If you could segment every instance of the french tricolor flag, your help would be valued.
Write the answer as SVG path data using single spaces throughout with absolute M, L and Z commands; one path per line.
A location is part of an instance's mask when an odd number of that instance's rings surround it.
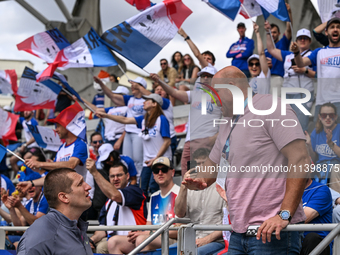
M 39 33 L 29 38 L 22 42 L 17 45 L 18 50 L 22 50 L 34 55 L 44 60 L 48 63 L 52 63 L 57 55 L 59 51 L 70 45 L 68 41 L 57 28 Z
M 15 133 L 16 124 L 17 124 L 19 117 L 19 115 L 16 115 L 3 110 L 4 109 L 0 108 L 0 124 L 1 122 L 0 129 L 0 139 L 8 140 L 17 141 L 17 137 Z
M 140 67 L 143 68 L 161 51 L 164 46 L 172 40 L 184 21 L 192 12 L 188 7 L 183 4 L 181 0 L 166 0 L 153 6 L 133 17 L 106 31 L 101 37 L 108 47 L 109 47 Z
M 258 4 L 262 7 L 263 14 L 266 21 L 270 14 L 271 14 L 275 17 L 283 21 L 290 22 L 290 19 L 289 14 L 287 10 L 286 4 L 284 0 L 256 0 Z
M 65 48 L 59 52 L 56 56 L 55 60 L 49 66 L 49 67 L 42 72 L 38 80 L 38 81 L 46 79 L 48 77 L 52 77 L 56 69 L 65 70 L 69 68 L 103 67 L 113 66 L 118 65 L 110 50 L 101 42 L 100 38 L 92 27 L 89 32 L 83 37 L 78 40 L 71 45 Z
M 12 94 L 16 93 L 18 88 L 17 85 L 17 75 L 15 70 L 14 69 L 12 70 L 0 70 L 0 94 Z
M 230 19 L 230 20 L 234 21 L 236 17 L 239 12 L 241 4 L 240 0 L 202 0 L 202 1 L 207 3 L 210 7 L 214 9 Z
M 255 1 L 257 0 L 240 0 L 241 4 L 242 2 L 241 8 L 239 14 L 243 16 L 243 17 L 247 19 L 259 16 L 263 14 L 262 11 L 261 6 Z
M 56 132 L 56 131 L 50 128 L 37 125 L 27 125 L 32 135 L 34 136 L 35 140 L 40 147 L 45 149 L 48 150 L 54 151 L 58 151 L 58 150 L 62 144 L 62 142 L 59 137 L 59 136 Z
M 56 118 L 47 120 L 50 122 L 60 124 L 76 136 L 79 137 L 85 141 L 86 141 L 86 128 L 85 113 L 81 106 L 80 106 L 78 102 L 75 102 L 74 104 L 66 108 L 62 111 L 60 113 Z
M 136 7 L 137 10 L 142 11 L 154 5 L 154 4 L 149 1 L 151 0 L 127 0 L 125 1 L 132 5 Z

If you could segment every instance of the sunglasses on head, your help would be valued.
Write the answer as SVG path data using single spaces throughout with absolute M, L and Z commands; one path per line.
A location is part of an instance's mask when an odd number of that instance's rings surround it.
M 103 140 L 100 140 L 96 141 L 92 141 L 93 144 L 98 144 L 96 143 L 102 144 L 103 142 Z
M 320 113 L 320 115 L 322 119 L 326 119 L 327 117 L 328 116 L 330 117 L 328 118 L 334 119 L 336 115 L 334 114 L 336 113 Z
M 258 62 L 255 63 L 251 62 L 247 65 L 251 67 L 255 65 L 256 67 L 260 66 L 260 63 Z
M 160 168 L 153 168 L 152 171 L 154 174 L 159 174 L 159 171 L 162 171 L 162 173 L 166 173 L 170 170 L 169 169 L 168 167 L 164 167 Z

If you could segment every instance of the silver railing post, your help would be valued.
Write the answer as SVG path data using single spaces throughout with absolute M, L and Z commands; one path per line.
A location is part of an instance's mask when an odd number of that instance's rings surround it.
M 6 231 L 4 229 L 0 229 L 0 250 L 5 250 L 5 245 Z
M 169 230 L 167 229 L 165 229 L 161 235 L 161 254 L 164 255 L 169 255 Z
M 321 253 L 332 241 L 340 232 L 340 224 L 339 224 L 318 244 L 310 254 L 311 255 L 316 255 L 321 254 Z M 335 253 L 333 254 L 337 254 L 339 253 Z
M 340 254 L 340 234 L 338 233 L 339 234 L 335 237 L 333 247 L 333 254 Z
M 180 249 L 181 254 L 188 255 L 195 255 L 196 253 L 196 232 L 194 228 L 193 229 L 193 224 L 189 224 L 184 228 L 183 229 L 183 234 L 182 236 L 183 238 L 182 246 L 177 248 Z

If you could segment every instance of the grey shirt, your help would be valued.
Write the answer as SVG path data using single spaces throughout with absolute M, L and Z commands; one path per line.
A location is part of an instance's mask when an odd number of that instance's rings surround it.
M 60 212 L 54 209 L 51 209 L 48 214 L 38 219 L 29 227 L 20 240 L 18 246 L 17 255 L 32 254 L 36 255 L 43 254 L 63 255 L 67 254 L 78 255 L 88 255 L 93 254 L 86 233 L 88 225 L 89 224 L 80 219 L 78 221 L 69 219 Z

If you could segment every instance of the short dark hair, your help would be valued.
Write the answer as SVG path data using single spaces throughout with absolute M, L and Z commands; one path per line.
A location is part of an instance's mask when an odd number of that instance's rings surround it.
M 201 157 L 208 157 L 210 153 L 210 150 L 206 148 L 201 148 L 197 149 L 195 152 L 194 150 L 193 157 L 195 159 L 197 159 Z
M 167 65 L 168 64 L 168 60 L 164 58 L 163 57 L 160 61 L 160 62 L 165 61 L 166 61 Z
M 246 28 L 245 27 L 245 24 L 243 22 L 239 22 L 241 23 L 238 23 L 237 28 L 242 27 Z
M 122 162 L 118 162 L 116 163 L 109 169 L 114 168 L 122 167 L 125 174 L 129 173 L 128 172 L 128 168 L 127 170 L 126 164 L 125 166 Z
M 46 162 L 46 158 L 40 151 L 36 151 L 31 155 L 34 156 L 35 156 L 39 159 L 36 161 L 42 162 Z
M 95 132 L 91 134 L 90 138 L 90 142 L 92 142 L 92 140 L 95 135 L 99 135 L 102 136 L 99 132 Z
M 116 83 L 119 83 L 118 77 L 114 74 L 112 73 L 111 72 L 110 76 L 114 77 Z
M 75 170 L 68 168 L 59 168 L 49 172 L 46 176 L 44 182 L 44 187 L 43 191 L 50 208 L 52 208 L 56 209 L 59 203 L 58 194 L 61 192 L 69 193 L 73 190 L 71 188 L 73 181 L 67 175 L 70 173 L 76 172 Z
M 279 26 L 274 23 L 271 24 L 271 29 L 275 28 L 276 27 L 278 31 L 278 33 L 280 33 L 280 29 Z
M 212 59 L 214 65 L 216 59 L 213 53 L 209 51 L 206 51 L 201 54 L 203 55 L 209 55 L 213 58 Z

